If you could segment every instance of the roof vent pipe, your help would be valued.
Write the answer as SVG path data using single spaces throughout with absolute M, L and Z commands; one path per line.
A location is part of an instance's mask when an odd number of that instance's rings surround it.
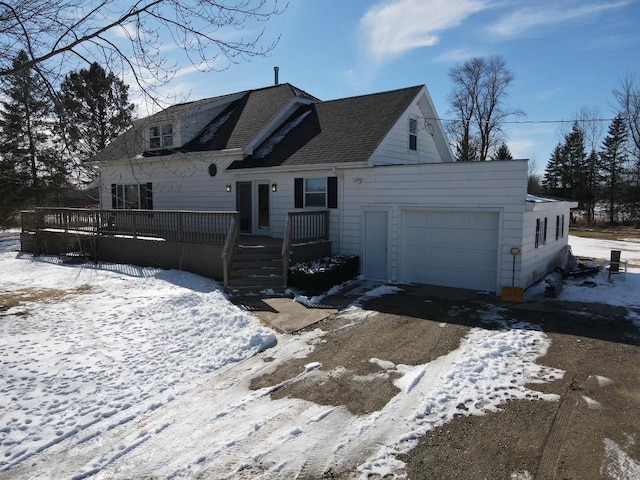
M 279 67 L 274 65 L 275 86 L 279 85 Z

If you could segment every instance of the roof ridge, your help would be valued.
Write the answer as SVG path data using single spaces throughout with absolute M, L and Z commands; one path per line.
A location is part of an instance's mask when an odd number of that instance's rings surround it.
M 341 101 L 353 99 L 357 99 L 385 94 L 393 93 L 415 89 L 421 89 L 426 86 L 423 84 L 417 85 L 395 89 L 379 92 L 375 92 L 367 94 L 357 95 L 353 95 L 348 97 L 344 97 L 323 101 L 318 102 L 320 103 L 328 103 Z

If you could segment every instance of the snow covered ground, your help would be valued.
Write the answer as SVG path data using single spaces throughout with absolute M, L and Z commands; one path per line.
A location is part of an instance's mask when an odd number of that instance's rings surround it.
M 421 434 L 452 419 L 461 404 L 473 414 L 495 409 L 510 398 L 526 398 L 552 401 L 557 398 L 528 389 L 524 385 L 561 378 L 564 372 L 535 364 L 550 345 L 548 336 L 531 325 L 512 323 L 506 309 L 487 306 L 483 314 L 485 320 L 504 322 L 504 330 L 472 329 L 456 350 L 428 364 L 414 366 L 396 365 L 383 358 L 371 358 L 383 374 L 400 373 L 396 384 L 401 391 L 380 411 L 357 417 L 341 406 L 329 407 L 291 398 L 272 400 L 269 394 L 280 385 L 253 391 L 249 389 L 250 379 L 296 357 L 303 358 L 324 338 L 321 329 L 295 336 L 277 334 L 228 302 L 215 282 L 189 273 L 109 264 L 65 265 L 53 257 L 34 257 L 17 253 L 17 239 L 0 239 L 0 300 L 3 291 L 23 295 L 25 302 L 0 313 L 0 476 L 10 474 L 12 478 L 127 478 L 144 476 L 191 478 L 202 472 L 215 472 L 217 478 L 287 478 L 303 473 L 319 477 L 331 464 L 352 465 L 364 477 L 370 473 L 403 475 L 403 465 L 396 456 L 411 449 Z M 566 285 L 561 299 L 599 301 L 594 291 L 609 289 L 605 300 L 634 309 L 640 309 L 640 270 L 632 270 L 624 282 L 597 277 L 601 289 L 590 288 L 587 296 L 579 283 Z M 605 258 L 618 243 L 597 243 L 569 237 L 575 254 Z M 612 467 L 634 475 L 640 468 L 618 445 L 608 442 Z M 353 323 L 364 321 L 376 312 L 363 311 L 358 301 L 341 313 Z M 320 363 L 309 363 L 298 376 L 339 375 L 339 371 L 324 372 Z M 637 252 L 640 243 L 630 242 L 621 249 Z M 365 295 L 393 293 L 394 288 L 383 288 Z

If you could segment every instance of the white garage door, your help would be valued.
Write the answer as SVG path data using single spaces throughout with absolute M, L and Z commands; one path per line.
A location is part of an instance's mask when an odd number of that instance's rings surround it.
M 403 212 L 401 239 L 400 281 L 479 290 L 496 291 L 499 214 L 494 212 L 424 211 L 408 210 Z

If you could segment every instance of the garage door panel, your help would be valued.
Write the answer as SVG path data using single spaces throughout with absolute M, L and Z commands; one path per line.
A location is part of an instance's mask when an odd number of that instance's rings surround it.
M 498 231 L 499 217 L 497 213 L 489 212 L 453 212 L 441 211 L 435 212 L 414 210 L 403 212 L 402 255 L 400 261 L 400 281 L 449 286 L 461 288 L 495 290 L 496 285 L 498 244 Z

